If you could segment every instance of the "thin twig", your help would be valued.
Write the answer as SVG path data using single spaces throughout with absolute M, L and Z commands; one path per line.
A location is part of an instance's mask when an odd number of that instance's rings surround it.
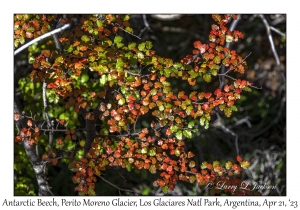
M 219 77 L 220 85 L 219 83 L 219 88 L 222 89 L 225 83 L 224 80 L 225 78 L 223 74 L 225 74 L 228 72 L 224 73 L 225 71 L 225 66 L 223 65 L 221 69 L 221 71 Z M 241 18 L 241 15 L 237 15 L 237 19 L 232 22 L 229 29 L 230 31 L 234 31 L 237 25 L 237 24 Z M 225 47 L 229 49 L 230 49 L 230 44 L 231 44 L 230 42 L 226 42 L 226 43 Z
M 121 30 L 139 39 L 142 39 L 140 37 L 124 29 L 118 24 L 111 23 L 114 27 L 115 25 Z
M 249 120 L 249 116 L 247 116 L 239 120 L 235 119 L 234 120 L 236 121 L 234 125 L 228 126 L 228 128 L 232 128 L 244 123 L 246 123 L 250 129 L 252 127 L 251 122 Z
M 245 61 L 252 53 L 251 51 L 246 57 L 245 55 L 245 58 L 241 61 L 235 65 L 233 69 L 234 69 L 239 65 Z M 228 70 L 227 72 L 219 74 L 216 74 L 220 76 L 225 76 L 232 79 L 233 80 L 237 80 L 235 79 L 234 78 L 227 75 L 228 72 L 232 71 L 233 70 Z M 223 64 L 223 66 L 222 69 L 224 66 Z M 221 83 L 221 80 L 220 81 Z M 222 86 L 223 88 L 223 85 Z
M 145 14 L 143 14 L 142 17 L 143 17 L 143 21 L 145 26 L 141 31 L 139 35 L 140 38 L 141 36 L 142 35 L 144 31 L 148 30 L 151 31 L 151 29 L 147 20 L 147 18 Z
M 94 137 L 106 137 L 115 138 L 126 137 L 135 136 L 139 136 L 140 133 L 128 133 L 130 134 L 126 134 L 114 135 L 97 135 Z
M 59 28 L 49 32 L 39 37 L 38 37 L 35 39 L 22 46 L 16 50 L 15 49 L 14 55 L 16 55 L 22 51 L 27 48 L 31 45 L 48 37 L 49 36 L 53 35 L 62 31 L 70 27 L 70 24 L 65 24 L 65 25 Z
M 270 26 L 270 29 L 282 36 L 285 37 L 286 37 L 285 33 L 284 33 L 277 29 L 272 26 Z
M 278 65 L 280 65 L 280 61 L 277 53 L 275 47 L 273 39 L 271 32 L 271 30 L 270 26 L 264 16 L 265 15 L 259 15 L 264 24 L 265 25 L 268 37 L 271 47 L 271 49 L 275 58 L 277 66 Z
M 137 193 L 131 190 L 124 189 L 120 188 L 107 180 L 101 176 L 99 176 L 101 179 L 110 185 L 114 187 L 120 191 L 124 191 L 128 192 Z
M 42 128 L 39 130 L 43 131 L 58 132 L 65 132 L 69 130 L 70 129 L 42 129 Z M 86 130 L 83 128 L 79 129 L 75 129 L 76 131 L 81 130 Z
M 126 70 L 127 73 L 134 76 L 142 76 L 140 74 L 134 73 L 128 70 Z

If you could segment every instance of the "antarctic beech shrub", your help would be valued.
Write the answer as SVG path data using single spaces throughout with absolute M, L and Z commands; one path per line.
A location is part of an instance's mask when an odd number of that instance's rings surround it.
M 163 193 L 174 189 L 178 180 L 197 184 L 204 188 L 208 183 L 217 183 L 221 181 L 229 185 L 239 185 L 243 182 L 238 175 L 250 166 L 250 162 L 237 156 L 234 161 L 228 161 L 222 166 L 219 161 L 203 162 L 199 167 L 193 159 L 194 153 L 185 150 L 186 139 L 192 138 L 197 129 L 194 125 L 199 125 L 207 129 L 216 107 L 228 117 L 237 109 L 235 102 L 240 99 L 243 91 L 251 91 L 251 82 L 227 76 L 233 71 L 244 75 L 246 62 L 236 51 L 225 47 L 225 42 L 236 42 L 245 35 L 238 31 L 230 31 L 226 26 L 230 19 L 235 19 L 237 15 L 211 15 L 216 22 L 212 24 L 207 43 L 194 41 L 194 50 L 179 61 L 159 56 L 152 49 L 152 43 L 148 41 L 138 43 L 134 42 L 125 43 L 122 34 L 127 33 L 135 36 L 129 23 L 130 15 L 29 15 L 14 15 L 14 46 L 18 47 L 24 44 L 26 39 L 34 39 L 65 24 L 71 24 L 70 28 L 60 32 L 56 37 L 43 40 L 43 48 L 38 48 L 36 44 L 29 47 L 29 61 L 33 67 L 30 77 L 30 82 L 40 89 L 40 93 L 44 87 L 42 113 L 56 119 L 55 126 L 44 123 L 38 126 L 34 116 L 27 116 L 28 120 L 19 134 L 15 136 L 15 142 L 29 141 L 30 145 L 40 144 L 41 134 L 52 133 L 56 139 L 41 157 L 44 162 L 55 165 L 64 159 L 74 173 L 72 181 L 77 185 L 75 189 L 81 195 L 95 195 L 95 183 L 108 167 L 121 167 L 129 170 L 133 167 L 140 170 L 148 170 L 153 174 L 159 173 L 160 177 L 152 185 L 162 188 Z M 174 78 L 187 82 L 191 86 L 195 85 L 200 77 L 209 84 L 213 77 L 221 76 L 229 77 L 229 81 L 226 85 L 211 92 L 200 90 L 188 93 L 181 90 L 174 92 L 170 81 Z M 225 193 L 233 195 L 252 195 L 257 193 L 246 189 L 224 189 Z M 139 117 L 151 116 L 149 126 L 136 129 Z M 218 194 L 221 190 L 215 187 L 210 190 L 211 195 Z M 80 114 L 85 122 L 85 128 L 81 129 L 79 119 Z M 85 139 L 77 137 L 80 130 L 84 130 Z M 226 72 L 220 73 L 221 66 L 226 66 Z M 15 113 L 15 121 L 20 119 L 20 113 Z M 57 151 L 69 151 L 64 153 L 57 155 Z M 49 106 L 49 110 L 44 109 L 45 103 Z M 94 78 L 89 77 L 96 74 Z M 101 124 L 98 128 L 97 123 Z

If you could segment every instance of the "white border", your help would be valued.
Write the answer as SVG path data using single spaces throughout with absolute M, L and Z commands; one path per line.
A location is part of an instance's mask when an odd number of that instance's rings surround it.
M 299 104 L 297 100 L 300 96 L 298 92 L 299 76 L 299 68 L 296 62 L 299 61 L 299 27 L 299 13 L 296 9 L 300 7 L 291 1 L 267 0 L 237 1 L 223 1 L 219 0 L 207 1 L 175 1 L 164 1 L 160 0 L 142 1 L 96 1 L 43 1 L 43 2 L 36 0 L 32 1 L 1 1 L 0 36 L 1 48 L 0 52 L 1 70 L 1 81 L 0 85 L 1 97 L 0 107 L 1 112 L 0 123 L 1 127 L 0 148 L 1 175 L 0 182 L 0 209 L 8 209 L 1 206 L 4 198 L 11 200 L 24 200 L 28 197 L 13 197 L 13 88 L 13 42 L 12 38 L 13 30 L 13 13 L 67 13 L 134 13 L 138 14 L 147 13 L 188 13 L 192 14 L 197 13 L 203 13 L 207 14 L 216 13 L 287 13 L 287 69 L 289 69 L 287 76 L 287 88 L 289 97 L 287 100 L 287 162 L 288 169 L 287 174 L 287 197 L 251 197 L 251 200 L 258 200 L 263 203 L 264 199 L 279 201 L 284 200 L 287 204 L 289 200 L 299 200 L 297 195 L 300 189 L 298 177 L 299 169 L 299 136 L 297 129 L 299 130 Z M 182 200 L 186 201 L 187 197 L 166 197 L 162 199 Z M 99 197 L 92 200 L 111 200 L 117 197 Z M 232 200 L 244 200 L 248 197 L 233 197 Z M 154 197 L 143 197 L 142 200 L 154 200 Z M 140 199 L 142 197 L 130 197 L 132 201 Z M 82 201 L 83 197 L 75 197 L 73 198 Z M 114 209 L 121 208 L 115 206 L 106 209 Z M 43 198 L 44 201 L 53 199 L 52 198 Z M 36 206 L 29 209 L 41 209 Z M 217 198 L 223 200 L 231 198 L 227 197 L 225 198 Z M 36 200 L 40 198 L 36 197 L 29 199 Z M 66 209 L 76 208 L 78 207 L 66 207 Z M 232 209 L 232 207 L 222 207 L 226 209 Z M 59 201 L 63 198 L 55 197 Z M 74 199 L 71 197 L 64 197 L 68 199 Z M 236 209 L 242 209 L 246 207 L 239 207 Z M 209 197 L 212 201 L 215 197 Z M 259 209 L 269 209 L 267 207 Z M 99 209 L 104 207 L 95 207 Z

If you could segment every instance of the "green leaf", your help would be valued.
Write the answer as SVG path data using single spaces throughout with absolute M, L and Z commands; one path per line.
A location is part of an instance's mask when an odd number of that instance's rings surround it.
M 233 40 L 233 36 L 227 35 L 226 36 L 226 42 L 232 42 Z
M 119 99 L 118 103 L 121 107 L 125 102 L 125 98 L 120 98 L 122 99 Z
M 217 57 L 214 57 L 213 61 L 215 64 L 219 64 L 221 61 L 220 57 L 219 56 L 215 56 Z
M 90 41 L 90 39 L 87 35 L 83 35 L 81 38 L 82 41 L 86 43 L 86 42 Z
M 147 147 L 143 147 L 141 151 L 142 154 L 147 154 L 148 150 L 148 148 Z
M 195 167 L 196 163 L 195 165 L 195 161 L 190 161 L 189 166 L 191 168 Z
M 99 27 L 103 26 L 103 22 L 102 21 L 98 19 L 96 22 L 97 26 Z
M 54 104 L 57 104 L 59 100 L 59 96 L 57 95 L 55 95 L 54 98 Z
M 173 66 L 175 69 L 179 69 L 182 68 L 182 64 L 180 63 L 174 63 Z
M 178 126 L 174 125 L 173 125 L 169 127 L 171 128 L 169 129 L 173 132 L 171 133 L 174 133 L 178 131 Z
M 251 92 L 252 91 L 251 88 L 250 88 L 247 86 L 242 89 L 248 92 Z
M 207 164 L 208 164 L 205 160 L 203 163 L 202 161 L 201 168 L 202 169 L 206 169 L 207 168 Z
M 150 157 L 151 156 L 155 156 L 156 154 L 156 150 L 154 149 L 150 149 L 149 152 Z
M 124 44 L 122 43 L 118 43 L 116 44 L 118 49 L 119 48 L 120 48 L 124 46 Z
M 107 81 L 107 77 L 106 74 L 102 74 L 104 75 L 101 75 L 100 81 L 100 85 L 103 86 L 105 85 Z
M 131 18 L 130 17 L 129 15 L 124 15 L 124 17 L 122 17 L 123 21 L 127 21 Z
M 162 186 L 162 191 L 166 194 L 168 191 L 168 186 L 164 186 L 163 188 Z
M 155 165 L 151 165 L 149 169 L 150 173 L 155 174 L 156 172 L 156 166 Z
M 203 115 L 200 119 L 200 125 L 203 126 L 204 126 L 204 124 L 206 119 Z
M 144 54 L 141 52 L 137 52 L 137 57 L 141 59 L 144 59 Z
M 190 121 L 188 124 L 188 128 L 193 128 L 195 123 L 194 121 Z
M 163 73 L 166 77 L 170 77 L 171 70 L 168 68 L 166 68 L 162 71 L 160 72 L 164 72 Z
M 132 42 L 131 41 L 128 45 L 128 49 L 131 50 L 136 47 L 136 43 Z
M 191 105 L 189 106 L 187 106 L 186 111 L 186 112 L 189 116 L 192 110 L 193 110 L 193 106 Z
M 148 49 L 148 50 L 152 48 L 153 44 L 152 46 L 152 42 L 148 41 L 146 41 L 145 45 L 146 43 L 146 49 Z
M 122 86 L 120 87 L 122 94 L 126 95 L 124 94 L 127 94 L 127 90 L 126 86 Z
M 160 111 L 163 111 L 165 109 L 163 105 L 160 105 L 159 108 Z
M 190 78 L 196 78 L 198 75 L 198 73 L 193 70 L 192 70 L 188 72 L 190 74 Z
M 81 83 L 85 83 L 89 80 L 89 76 L 86 74 L 82 74 L 80 80 Z
M 211 80 L 211 75 L 209 74 L 205 74 L 204 73 L 203 78 L 206 82 L 210 82 Z
M 124 65 L 124 64 L 123 60 L 119 58 L 120 59 L 117 59 L 116 67 L 118 68 L 122 68 Z
M 209 121 L 207 119 L 205 122 L 205 127 L 203 128 L 208 129 L 209 127 Z
M 133 164 L 128 163 L 126 166 L 126 168 L 130 173 L 132 165 Z
M 128 77 L 127 75 L 126 82 L 135 82 L 136 81 L 134 77 L 135 76 L 130 75 Z
M 151 92 L 152 97 L 153 96 L 157 94 L 157 89 L 152 89 Z
M 138 49 L 141 51 L 144 51 L 145 49 L 145 43 L 144 42 L 138 45 Z
M 230 117 L 232 113 L 232 111 L 230 107 L 226 107 L 224 110 L 225 115 L 228 117 Z
M 183 133 L 184 136 L 188 138 L 192 138 L 192 132 L 189 130 L 184 130 Z
M 157 61 L 157 57 L 152 57 L 152 58 L 151 62 L 154 63 Z
M 237 107 L 234 105 L 232 107 L 231 105 L 231 110 L 234 111 L 238 111 Z
M 182 140 L 183 135 L 182 137 L 182 131 L 178 131 L 176 134 L 176 138 L 179 140 Z
M 218 70 L 217 69 L 214 69 L 210 70 L 210 71 L 213 76 L 216 76 L 218 72 Z
M 120 43 L 122 41 L 123 37 L 119 36 L 116 36 L 114 39 L 114 43 Z
M 69 53 L 72 53 L 73 51 L 73 46 L 71 45 L 65 50 Z

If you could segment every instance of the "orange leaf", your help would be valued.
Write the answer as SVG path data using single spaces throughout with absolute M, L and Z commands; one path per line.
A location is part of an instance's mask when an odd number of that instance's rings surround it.
M 242 158 L 239 156 L 236 157 L 236 158 L 239 163 L 242 162 Z

